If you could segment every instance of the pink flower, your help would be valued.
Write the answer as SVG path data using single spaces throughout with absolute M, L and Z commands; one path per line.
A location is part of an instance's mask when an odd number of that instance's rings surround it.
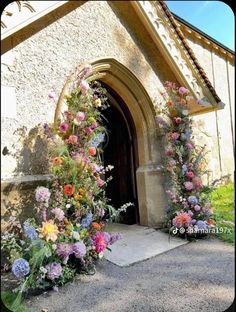
M 102 186 L 104 182 L 100 177 L 97 179 L 97 184 L 99 187 L 103 187 Z
M 72 144 L 76 144 L 78 141 L 78 137 L 75 135 L 70 135 L 68 139 L 67 140 L 66 139 L 67 143 Z
M 176 123 L 179 124 L 183 121 L 182 120 L 180 117 L 176 117 L 175 120 Z
M 176 165 L 176 161 L 173 159 L 172 158 L 169 162 L 169 166 L 174 167 Z
M 62 132 L 66 132 L 68 130 L 69 126 L 67 123 L 64 122 L 60 124 L 59 130 Z
M 67 119 L 72 121 L 73 119 L 74 121 L 74 117 L 73 114 L 69 111 L 64 111 L 64 114 Z
M 180 87 L 178 91 L 179 91 L 179 94 L 183 95 L 189 93 L 189 90 L 184 87 Z
M 89 127 L 85 129 L 85 130 L 88 135 L 92 134 L 93 131 L 94 130 Z
M 170 149 L 166 149 L 165 151 L 165 155 L 169 157 L 171 157 L 173 154 L 173 150 L 169 148 Z
M 64 215 L 64 211 L 62 209 L 55 207 L 57 208 L 52 209 L 52 211 L 55 215 L 55 219 L 56 218 L 60 221 L 62 221 L 63 220 L 65 216 Z
M 89 147 L 89 151 L 88 149 L 90 155 L 93 156 L 97 155 L 96 154 L 96 148 L 92 146 L 93 147 Z
M 174 141 L 178 139 L 180 135 L 179 133 L 175 132 L 171 132 L 169 133 L 168 134 L 168 138 L 170 141 Z
M 86 94 L 89 89 L 89 83 L 88 85 L 87 81 L 83 80 L 79 83 L 81 84 L 79 85 L 81 89 L 82 94 Z
M 177 228 L 184 227 L 185 227 L 185 228 L 189 226 L 191 221 L 191 216 L 186 212 L 181 211 L 179 212 L 178 212 L 176 217 L 172 220 L 173 225 L 177 227 Z
M 194 177 L 194 173 L 192 171 L 188 171 L 186 174 L 187 177 L 190 178 L 190 179 Z
M 82 112 L 78 112 L 76 115 L 76 119 L 79 121 L 83 121 L 85 118 L 85 114 Z
M 107 245 L 104 233 L 100 232 L 97 232 L 95 238 L 94 237 L 95 249 L 97 253 L 99 253 L 103 251 L 105 248 L 106 250 Z
M 193 145 L 190 143 L 186 143 L 185 145 L 187 149 L 192 150 L 193 149 Z
M 191 182 L 184 182 L 184 186 L 187 191 L 191 191 L 193 188 L 193 183 Z
M 54 99 L 55 100 L 57 96 L 54 90 L 51 90 L 48 95 L 48 96 L 50 99 Z
M 203 186 L 202 183 L 201 178 L 196 176 L 196 177 L 193 178 L 193 183 L 196 190 L 199 191 L 202 187 Z

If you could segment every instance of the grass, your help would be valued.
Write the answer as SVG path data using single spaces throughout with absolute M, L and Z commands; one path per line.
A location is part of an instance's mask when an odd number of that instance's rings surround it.
M 216 221 L 216 227 L 218 230 L 217 236 L 221 239 L 229 243 L 234 244 L 235 240 L 234 235 L 235 237 L 235 219 L 234 196 L 234 187 L 233 183 L 229 183 L 229 184 L 222 186 L 217 187 L 211 194 L 212 205 L 213 205 L 214 218 Z

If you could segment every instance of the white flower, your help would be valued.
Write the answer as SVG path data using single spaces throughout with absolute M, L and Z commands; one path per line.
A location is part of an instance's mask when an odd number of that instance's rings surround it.
M 55 250 L 57 249 L 57 245 L 56 244 L 52 244 L 52 249 Z
M 102 253 L 101 251 L 98 255 L 99 259 L 102 259 L 104 255 L 103 251 Z
M 66 204 L 66 208 L 69 209 L 71 206 L 71 204 Z
M 76 231 L 72 231 L 72 237 L 76 240 L 80 240 L 80 236 L 78 232 Z

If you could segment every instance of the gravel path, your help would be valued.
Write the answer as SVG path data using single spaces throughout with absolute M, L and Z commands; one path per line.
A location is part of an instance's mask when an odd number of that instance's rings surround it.
M 36 297 L 30 297 L 26 302 L 32 312 L 39 312 L 44 308 L 51 312 L 155 312 L 198 312 L 202 311 L 207 312 L 225 311 L 232 303 L 234 299 L 234 247 L 218 240 L 210 238 L 206 240 L 201 240 L 184 245 L 148 260 L 125 268 L 119 267 L 105 260 L 101 261 L 97 266 L 97 273 L 93 276 L 80 275 L 75 281 L 59 289 L 59 292 L 51 291 Z

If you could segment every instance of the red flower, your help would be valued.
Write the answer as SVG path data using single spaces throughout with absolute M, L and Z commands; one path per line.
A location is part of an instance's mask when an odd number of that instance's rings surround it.
M 65 185 L 63 190 L 64 194 L 65 195 L 69 196 L 73 195 L 74 191 L 75 193 L 75 188 L 70 184 L 66 184 L 68 185 Z

